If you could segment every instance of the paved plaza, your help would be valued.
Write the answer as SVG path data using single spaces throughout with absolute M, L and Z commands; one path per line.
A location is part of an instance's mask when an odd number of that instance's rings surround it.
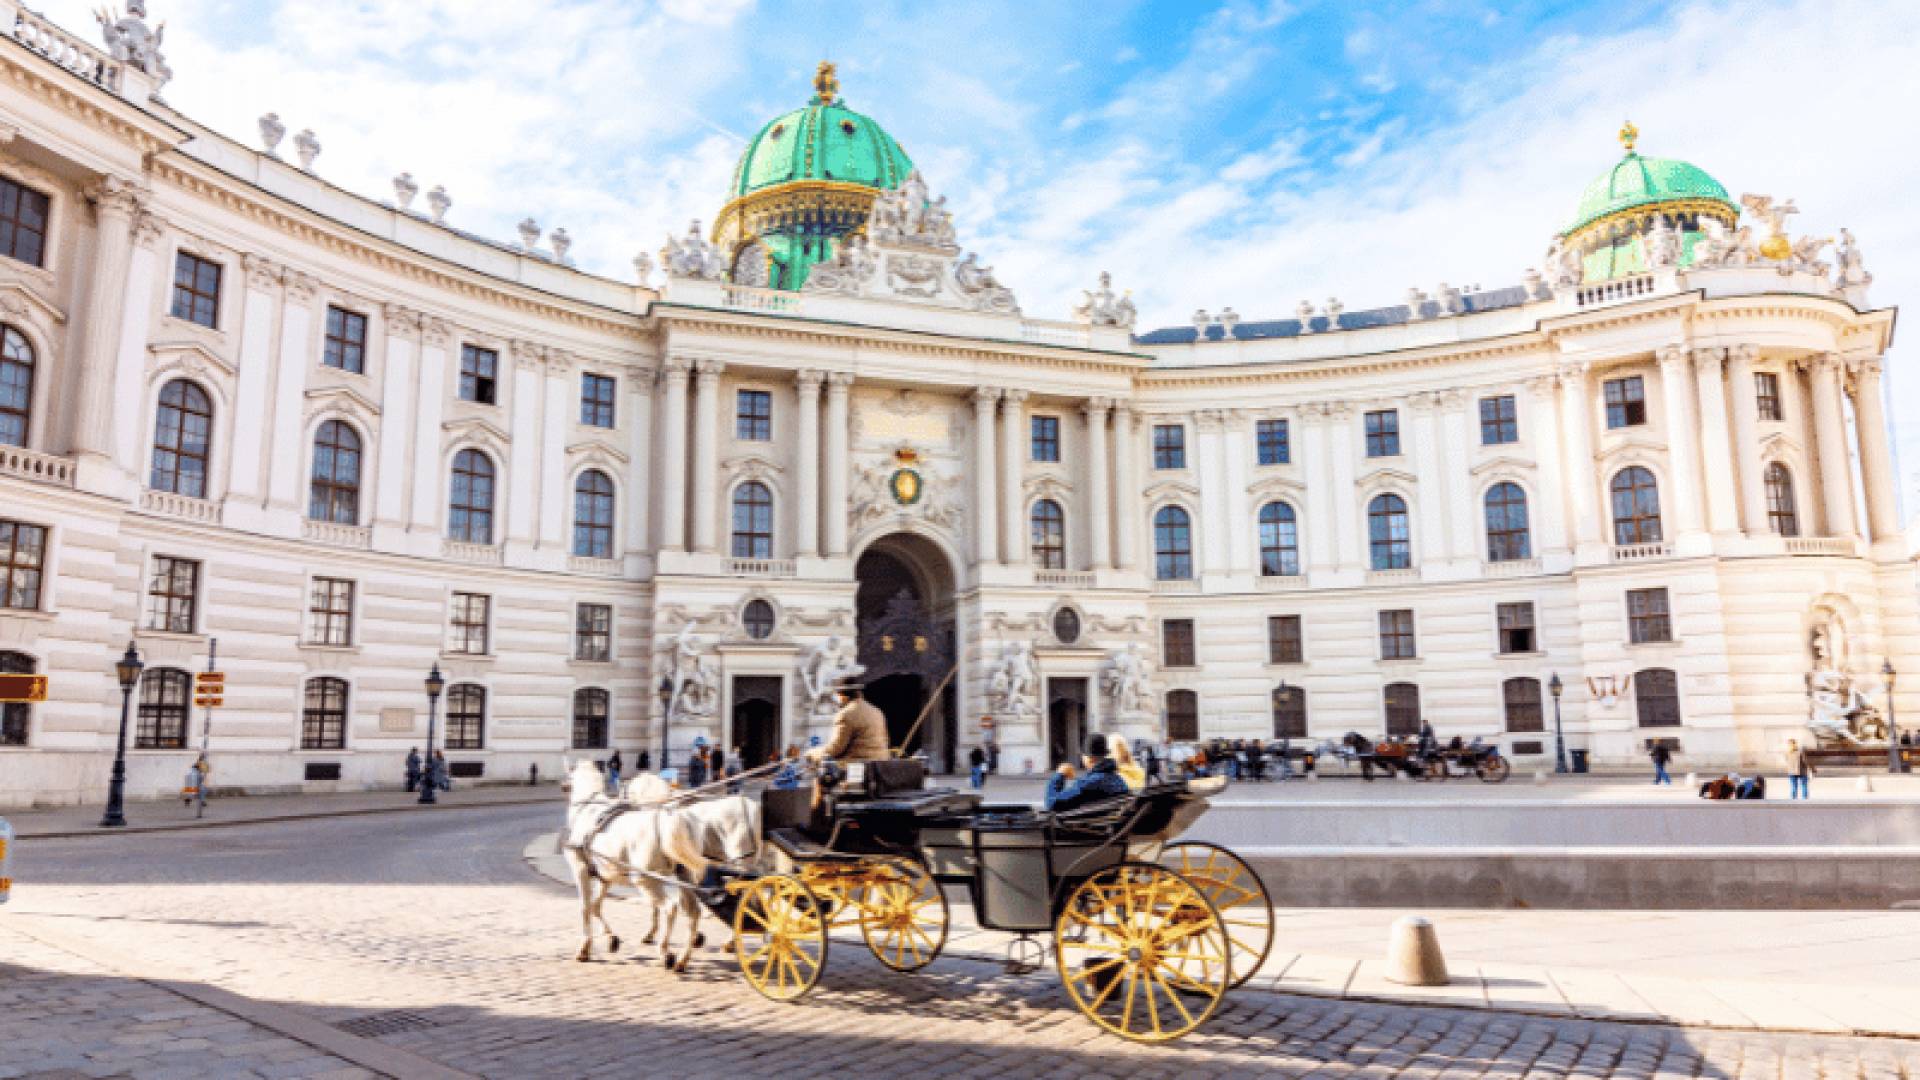
M 0 1076 L 396 1075 L 570 1076 L 1222 1076 L 1770 1078 L 1774 1080 L 1913 1080 L 1920 1077 L 1920 1046 L 1914 1042 L 1624 1022 L 1487 1006 L 1410 1005 L 1244 989 L 1202 1030 L 1172 1048 L 1136 1047 L 1101 1033 L 1072 1008 L 1051 971 L 1014 978 L 957 939 L 955 954 L 914 977 L 888 973 L 859 948 L 835 946 L 826 981 L 799 1005 L 776 1005 L 751 992 L 719 951 L 706 949 L 682 979 L 663 973 L 645 950 L 586 965 L 571 962 L 577 916 L 569 892 L 529 868 L 522 853 L 553 826 L 558 805 L 488 807 L 22 843 L 13 902 L 0 912 L 0 1004 L 7 1006 Z M 1380 913 L 1356 913 L 1346 945 L 1333 930 L 1341 913 L 1325 912 L 1282 929 L 1331 955 L 1378 935 Z M 1463 971 L 1495 947 L 1465 927 L 1451 935 Z M 640 912 L 620 903 L 611 917 L 634 930 Z M 1530 945 L 1542 949 L 1552 933 L 1533 932 Z

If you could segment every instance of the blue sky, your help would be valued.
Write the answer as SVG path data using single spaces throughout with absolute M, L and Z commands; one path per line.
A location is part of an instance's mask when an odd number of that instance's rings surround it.
M 584 267 L 627 278 L 633 254 L 716 212 L 740 142 L 774 114 L 804 102 L 817 61 L 835 59 L 849 103 L 887 126 L 954 206 L 961 235 L 1039 317 L 1058 317 L 1103 268 L 1133 291 L 1149 325 L 1182 324 L 1194 309 L 1232 306 L 1249 318 L 1287 316 L 1302 299 L 1364 307 L 1394 303 L 1411 286 L 1513 284 L 1564 224 L 1583 185 L 1618 158 L 1614 133 L 1629 116 L 1642 128 L 1642 152 L 1694 160 L 1730 188 L 1799 199 L 1795 230 L 1831 235 L 1845 225 L 1861 240 L 1882 306 L 1920 295 L 1920 217 L 1907 209 L 1920 174 L 1911 103 L 1920 101 L 1920 5 L 1906 0 L 1610 0 L 1588 2 L 1217 0 L 1201 3 L 1108 3 L 690 0 L 150 0 L 153 18 L 166 20 L 174 105 L 252 145 L 256 117 L 272 108 L 295 130 L 312 126 L 325 147 L 317 170 L 340 185 L 383 199 L 401 169 L 453 193 L 455 224 L 506 240 L 522 217 L 569 229 Z M 1894 356 L 1895 413 L 1920 418 L 1920 378 Z M 67 27 L 92 31 L 91 0 L 44 0 L 44 10 Z M 1901 428 L 1908 491 L 1920 491 L 1920 422 Z

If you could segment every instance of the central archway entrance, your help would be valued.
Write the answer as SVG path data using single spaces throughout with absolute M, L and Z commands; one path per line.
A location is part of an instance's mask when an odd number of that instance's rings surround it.
M 924 710 L 926 718 L 904 749 L 909 754 L 925 750 L 935 771 L 952 771 L 955 754 L 957 689 L 950 683 L 937 702 L 929 699 L 954 665 L 954 575 L 945 553 L 932 541 L 908 532 L 883 537 L 863 552 L 856 565 L 856 603 L 859 662 L 864 665 L 868 700 L 887 716 L 890 745 L 900 746 Z

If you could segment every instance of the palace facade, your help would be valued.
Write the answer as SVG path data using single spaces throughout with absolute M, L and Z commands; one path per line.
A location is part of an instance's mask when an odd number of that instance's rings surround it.
M 1697 167 L 1628 151 L 1587 190 L 1542 267 L 1511 288 L 1419 291 L 1372 310 L 1313 304 L 1272 322 L 1197 312 L 1189 326 L 1147 331 L 1104 276 L 1067 319 L 1040 319 L 958 243 L 954 220 L 885 129 L 847 106 L 828 67 L 803 106 L 769 122 L 748 145 L 710 231 L 695 227 L 621 282 L 576 269 L 563 231 L 494 243 L 451 225 L 447 198 L 400 177 L 386 202 L 328 184 L 313 141 L 263 117 L 261 150 L 239 145 L 163 104 L 166 64 L 136 15 L 109 26 L 107 52 L 0 0 L 0 669 L 48 675 L 47 701 L 0 705 L 0 806 L 92 800 L 103 794 L 123 711 L 115 665 L 131 642 L 146 666 L 127 703 L 130 792 L 168 793 L 204 745 L 221 787 L 327 790 L 398 782 L 401 758 L 434 731 L 459 776 L 551 775 L 568 756 L 723 742 L 755 760 L 826 730 L 830 679 L 859 668 L 894 729 L 946 768 L 992 735 L 1009 771 L 1048 766 L 1091 729 L 1170 741 L 1435 731 L 1498 742 L 1525 767 L 1551 767 L 1555 728 L 1599 764 L 1636 762 L 1651 738 L 1675 739 L 1688 765 L 1768 762 L 1813 720 L 1861 728 L 1891 703 L 1879 671 L 1920 660 L 1914 568 L 1896 511 L 1881 367 L 1895 312 L 1870 306 L 1860 249 L 1788 236 L 1783 204 L 1729 193 Z M 192 675 L 214 663 L 227 678 L 221 706 L 195 709 Z M 1920 718 L 1920 696 L 1901 688 L 1898 713 Z M 422 683 L 437 668 L 447 688 L 431 705 Z

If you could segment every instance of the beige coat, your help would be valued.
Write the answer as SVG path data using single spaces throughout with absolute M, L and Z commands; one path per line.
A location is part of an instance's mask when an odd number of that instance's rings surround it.
M 843 707 L 835 717 L 833 732 L 827 745 L 812 752 L 813 756 L 826 757 L 845 762 L 888 760 L 891 754 L 885 716 L 879 709 L 863 699 L 858 699 Z
M 1806 749 L 1801 746 L 1787 750 L 1788 776 L 1812 775 L 1818 772 L 1808 758 Z

